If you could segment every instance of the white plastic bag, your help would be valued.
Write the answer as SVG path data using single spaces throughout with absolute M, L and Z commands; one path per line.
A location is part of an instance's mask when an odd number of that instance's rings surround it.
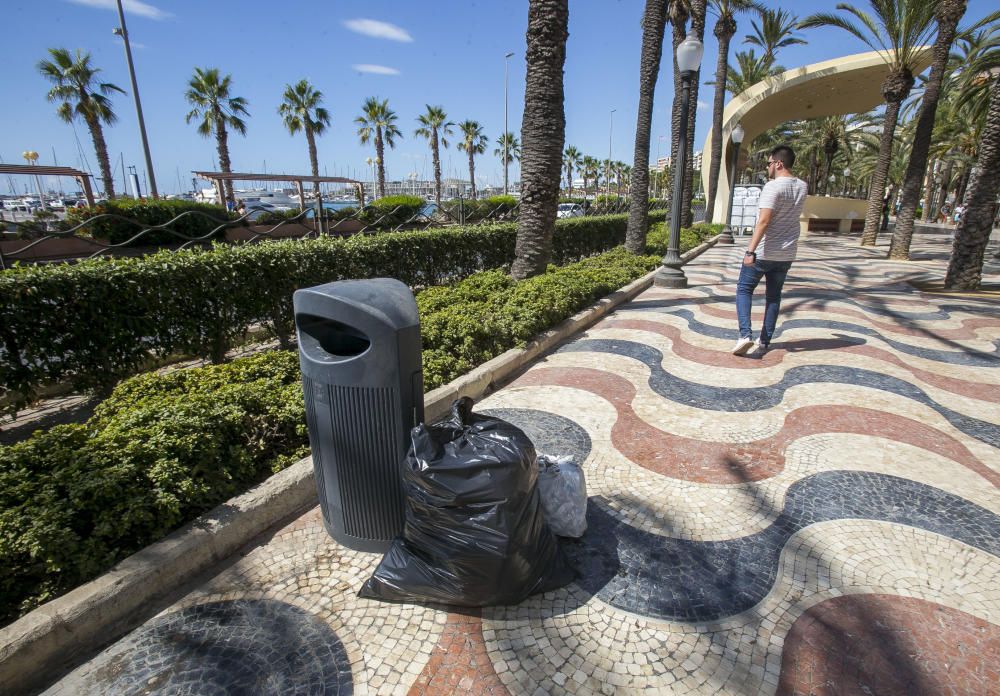
M 558 457 L 541 454 L 536 458 L 539 469 L 538 480 L 539 493 L 545 520 L 552 532 L 559 536 L 577 538 L 581 537 L 587 529 L 586 514 L 587 498 L 585 477 L 581 467 L 568 456 Z

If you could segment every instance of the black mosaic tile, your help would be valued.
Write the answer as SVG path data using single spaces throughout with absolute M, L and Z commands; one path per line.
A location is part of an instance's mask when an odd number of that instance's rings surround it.
M 555 414 L 533 409 L 495 408 L 476 412 L 506 420 L 524 431 L 535 446 L 537 453 L 555 456 L 572 456 L 575 463 L 582 465 L 590 454 L 592 443 L 590 436 L 583 427 L 571 420 Z
M 1000 516 L 965 499 L 914 481 L 888 475 L 866 472 L 833 471 L 816 474 L 793 484 L 787 492 L 784 510 L 769 527 L 753 535 L 729 540 L 703 542 L 665 537 L 639 530 L 611 516 L 604 498 L 591 498 L 588 513 L 588 531 L 580 541 L 565 546 L 577 566 L 580 586 L 616 608 L 658 619 L 697 622 L 720 619 L 747 610 L 766 597 L 775 580 L 780 552 L 791 535 L 810 524 L 840 519 L 868 519 L 913 526 L 951 538 L 1000 557 Z
M 928 406 L 939 413 L 960 431 L 994 447 L 1000 447 L 1000 425 L 968 416 L 941 405 L 916 386 L 901 379 L 870 370 L 832 365 L 808 365 L 789 368 L 780 382 L 761 387 L 741 388 L 715 387 L 685 380 L 671 374 L 663 368 L 664 355 L 660 350 L 637 342 L 617 339 L 586 339 L 575 341 L 560 348 L 557 352 L 603 352 L 626 356 L 643 362 L 650 370 L 649 387 L 665 399 L 702 409 L 729 412 L 747 412 L 772 408 L 781 402 L 787 389 L 803 384 L 826 383 L 855 384 L 896 394 Z
M 142 628 L 130 639 L 134 647 L 108 667 L 107 673 L 114 676 L 106 681 L 105 694 L 215 694 L 304 695 L 324 694 L 348 696 L 354 692 L 349 658 L 342 643 L 327 624 L 302 609 L 275 600 L 237 600 L 196 605 L 167 615 Z

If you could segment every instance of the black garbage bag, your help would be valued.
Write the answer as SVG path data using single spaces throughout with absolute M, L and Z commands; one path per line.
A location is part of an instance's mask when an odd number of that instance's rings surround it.
M 435 602 L 463 606 L 515 605 L 530 595 L 567 585 L 574 577 L 554 535 L 545 524 L 536 485 L 537 473 L 535 449 L 529 438 L 519 428 L 500 419 L 471 413 L 472 399 L 462 398 L 453 403 L 450 420 L 429 426 L 419 425 L 411 430 L 411 448 L 401 469 L 406 500 L 406 519 L 402 536 L 396 538 L 376 570 L 358 593 L 362 597 L 392 601 Z

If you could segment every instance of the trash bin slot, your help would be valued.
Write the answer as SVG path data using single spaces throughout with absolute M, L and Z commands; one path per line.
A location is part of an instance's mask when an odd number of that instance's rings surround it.
M 367 351 L 371 344 L 371 340 L 365 333 L 358 329 L 333 319 L 307 314 L 301 314 L 296 317 L 300 334 L 304 341 L 303 349 L 308 353 L 316 352 L 317 347 L 327 354 L 338 357 L 352 357 L 360 355 Z

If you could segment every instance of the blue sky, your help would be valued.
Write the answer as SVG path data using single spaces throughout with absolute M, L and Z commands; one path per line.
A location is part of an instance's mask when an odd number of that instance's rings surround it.
M 194 67 L 217 67 L 233 76 L 235 93 L 250 101 L 247 138 L 231 137 L 230 144 L 234 170 L 307 173 L 308 161 L 305 137 L 287 135 L 276 111 L 284 85 L 305 77 L 323 92 L 333 127 L 318 142 L 321 173 L 369 179 L 365 158 L 373 155 L 371 146 L 360 146 L 353 121 L 367 96 L 387 97 L 405 136 L 386 157 L 388 178 L 432 177 L 428 143 L 412 135 L 425 104 L 443 105 L 451 120 L 478 119 L 493 142 L 503 129 L 504 53 L 516 53 L 509 61 L 509 130 L 519 134 L 524 86 L 527 0 L 352 1 L 320 2 L 313 0 L 261 1 L 127 0 L 126 15 L 156 174 L 161 193 L 190 189 L 191 171 L 214 168 L 214 140 L 201 138 L 183 119 L 189 107 L 182 96 Z M 40 153 L 39 164 L 53 164 L 53 147 L 59 164 L 83 168 L 73 129 L 55 116 L 55 106 L 44 99 L 48 86 L 35 67 L 50 46 L 89 50 L 104 79 L 128 90 L 129 82 L 121 40 L 111 32 L 118 23 L 113 0 L 8 0 L 4 4 L 5 39 L 0 49 L 3 83 L 0 117 L 0 155 L 5 163 L 23 163 L 20 153 L 30 148 Z M 577 0 L 571 4 L 565 80 L 568 143 L 600 159 L 608 157 L 610 110 L 615 109 L 611 140 L 613 158 L 631 163 L 638 93 L 642 0 Z M 810 44 L 783 49 L 778 61 L 789 68 L 868 49 L 839 29 L 803 31 Z M 120 160 L 144 170 L 132 97 L 115 95 L 114 106 L 120 120 L 105 132 L 120 187 Z M 651 158 L 668 153 L 669 115 L 672 90 L 669 58 L 666 54 L 657 88 Z M 709 17 L 696 138 L 702 143 L 710 125 L 711 86 L 716 48 Z M 479 183 L 501 182 L 502 168 L 491 150 L 476 160 Z M 441 156 L 445 176 L 467 177 L 466 156 L 452 147 Z M 805 4 L 764 0 L 769 7 L 785 6 L 795 12 L 834 11 L 834 0 L 818 0 Z M 91 170 L 98 170 L 85 126 L 77 122 L 76 131 Z M 993 5 L 989 0 L 970 0 L 966 23 L 984 16 Z M 733 54 L 750 28 L 749 19 L 741 19 Z M 8 193 L 7 178 L 1 178 L 0 192 Z

